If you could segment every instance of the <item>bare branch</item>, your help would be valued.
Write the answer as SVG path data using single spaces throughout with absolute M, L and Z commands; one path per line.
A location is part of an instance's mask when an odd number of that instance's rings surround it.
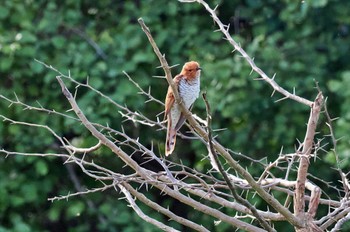
M 221 164 L 217 155 L 214 148 L 212 140 L 211 123 L 212 119 L 210 106 L 208 101 L 206 97 L 206 93 L 203 93 L 202 96 L 204 100 L 206 106 L 207 116 L 207 121 L 208 139 L 208 143 L 209 151 L 212 155 L 214 159 L 214 162 L 213 162 L 220 172 L 225 180 L 233 196 L 237 202 L 243 205 L 249 209 L 259 222 L 263 228 L 267 230 L 268 231 L 275 231 L 261 216 L 258 212 L 256 208 L 243 198 L 237 193 L 235 188 Z
M 213 19 L 218 26 L 220 30 L 224 35 L 224 39 L 228 41 L 234 48 L 234 50 L 238 51 L 242 56 L 249 64 L 254 71 L 260 75 L 262 79 L 268 83 L 274 90 L 280 93 L 286 97 L 284 98 L 289 98 L 296 101 L 306 105 L 310 107 L 312 106 L 312 102 L 304 98 L 300 97 L 297 95 L 291 93 L 284 89 L 275 82 L 274 78 L 269 78 L 268 75 L 263 72 L 260 68 L 255 65 L 254 59 L 250 58 L 249 56 L 235 40 L 230 35 L 226 25 L 224 25 L 218 17 L 215 11 L 215 9 L 211 9 L 209 5 L 203 0 L 197 0 L 195 1 L 201 4 L 205 7 L 205 8 L 210 14 Z M 193 1 L 187 1 L 181 0 L 179 1 L 188 2 L 195 2 Z
M 330 132 L 330 136 L 333 144 L 333 148 L 332 150 L 336 159 L 337 169 L 340 176 L 342 180 L 343 187 L 346 196 L 349 196 L 350 188 L 349 184 L 348 186 L 348 181 L 345 174 L 344 174 L 342 170 L 341 170 L 339 157 L 337 151 L 337 139 L 336 139 L 333 127 L 333 121 L 334 121 L 330 116 L 327 106 L 327 98 L 326 98 L 324 106 L 326 118 L 327 118 L 327 124 L 326 124 L 329 128 Z
M 139 89 L 141 94 L 145 95 L 148 99 L 149 97 L 149 101 L 153 101 L 156 102 L 161 105 L 163 105 L 165 104 L 161 101 L 155 98 L 151 95 L 150 90 L 147 92 L 142 89 L 139 85 L 139 84 L 134 81 L 129 75 L 129 74 L 124 71 L 123 72 L 131 83 L 132 83 Z
M 168 226 L 157 220 L 148 216 L 138 207 L 129 191 L 122 185 L 120 184 L 118 184 L 118 186 L 121 190 L 125 196 L 130 205 L 137 214 L 144 220 L 148 222 L 165 231 L 174 232 L 178 231 L 179 232 L 181 232 L 173 228 L 169 226 Z
M 57 196 L 49 198 L 47 200 L 52 202 L 56 200 L 66 200 L 68 201 L 70 197 L 78 196 L 92 193 L 104 191 L 107 189 L 114 187 L 114 184 L 110 184 L 112 185 L 108 185 L 98 188 L 90 189 L 85 191 L 81 191 L 74 193 L 70 193 L 66 195 L 57 197 Z
M 334 227 L 331 231 L 332 232 L 340 231 L 343 224 L 348 221 L 350 220 L 350 211 L 346 216 L 342 218 L 336 223 Z
M 140 193 L 136 190 L 130 185 L 125 182 L 121 184 L 126 189 L 134 196 L 147 205 L 158 212 L 160 212 L 165 215 L 171 219 L 176 221 L 181 224 L 193 229 L 197 231 L 205 231 L 209 231 L 202 226 L 201 226 L 193 222 L 181 217 L 176 215 L 167 209 L 148 199 L 144 194 Z
M 303 149 L 301 153 L 299 166 L 297 179 L 296 192 L 294 200 L 294 210 L 296 215 L 303 217 L 305 209 L 305 203 L 304 199 L 305 191 L 305 185 L 310 161 L 309 160 L 312 149 L 313 148 L 314 138 L 316 132 L 316 128 L 319 116 L 323 102 L 323 96 L 321 92 L 319 92 L 312 106 L 306 132 L 305 138 L 303 144 Z

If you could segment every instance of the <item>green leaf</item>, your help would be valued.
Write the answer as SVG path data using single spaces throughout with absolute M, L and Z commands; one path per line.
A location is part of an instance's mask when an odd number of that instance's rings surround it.
M 6 59 L 0 59 L 0 70 L 3 72 L 8 71 L 12 66 L 14 60 L 12 56 L 10 57 L 6 57 Z
M 124 211 L 122 212 L 121 212 L 117 218 L 116 219 L 116 220 L 118 223 L 123 225 L 124 224 L 128 224 L 130 220 L 130 218 L 131 218 L 129 213 Z
M 9 14 L 9 9 L 3 6 L 0 6 L 0 19 L 5 19 Z
M 36 42 L 37 39 L 35 34 L 34 34 L 29 31 L 23 31 L 22 33 L 21 31 L 22 37 L 20 41 L 22 43 L 31 43 Z
M 328 87 L 330 91 L 335 92 L 336 92 L 340 89 L 341 89 L 343 85 L 340 81 L 334 80 L 330 80 L 328 83 Z
M 51 41 L 54 46 L 59 49 L 64 47 L 66 42 L 66 39 L 64 37 L 60 36 L 56 36 L 52 38 Z
M 71 202 L 71 204 L 69 204 L 69 206 L 67 210 L 67 213 L 68 217 L 73 218 L 71 217 L 76 217 L 80 216 L 83 211 L 84 211 L 85 207 L 84 203 L 80 201 L 76 202 Z
M 45 162 L 42 160 L 38 160 L 35 164 L 36 171 L 38 174 L 43 176 L 47 174 L 48 172 L 48 167 L 46 163 L 47 162 Z
M 309 0 L 307 1 L 311 4 L 310 5 L 316 8 L 323 7 L 327 5 L 328 1 L 329 0 Z

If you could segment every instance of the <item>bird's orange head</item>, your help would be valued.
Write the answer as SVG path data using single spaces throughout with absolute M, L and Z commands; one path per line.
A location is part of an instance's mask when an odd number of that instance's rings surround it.
M 185 63 L 182 70 L 181 74 L 182 74 L 188 79 L 192 79 L 196 78 L 200 76 L 200 73 L 201 69 L 198 62 L 192 61 Z

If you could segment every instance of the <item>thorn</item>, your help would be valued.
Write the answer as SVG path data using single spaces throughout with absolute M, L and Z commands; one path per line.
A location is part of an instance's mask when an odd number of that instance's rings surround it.
M 283 149 L 283 145 L 280 150 L 280 153 L 278 154 L 282 155 Z
M 164 76 L 158 76 L 154 75 L 156 76 L 151 76 L 155 78 L 166 79 L 166 77 Z
M 19 99 L 16 93 L 14 91 L 13 95 L 14 94 L 17 102 L 19 102 Z
M 230 22 L 227 26 L 226 24 L 226 31 L 229 32 L 230 24 Z
M 331 119 L 331 121 L 334 121 L 339 119 L 341 117 L 338 117 Z
M 276 90 L 274 89 L 270 97 L 273 97 L 274 93 L 275 95 Z
M 174 64 L 176 65 L 169 66 L 169 69 L 171 69 L 175 67 L 179 66 L 179 64 Z
M 274 73 L 271 79 L 272 80 L 274 80 L 275 76 L 276 78 L 276 73 Z
M 287 95 L 286 97 L 284 97 L 275 101 L 275 103 L 285 100 L 289 98 Z
M 337 142 L 344 138 L 343 136 L 335 140 Z

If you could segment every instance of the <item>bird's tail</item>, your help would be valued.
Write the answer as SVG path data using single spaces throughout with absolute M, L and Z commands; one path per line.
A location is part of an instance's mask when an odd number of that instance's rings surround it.
M 176 139 L 176 135 L 177 131 L 169 125 L 169 123 L 168 122 L 167 134 L 165 148 L 166 146 L 166 150 L 165 155 L 168 156 L 172 153 L 175 147 Z

